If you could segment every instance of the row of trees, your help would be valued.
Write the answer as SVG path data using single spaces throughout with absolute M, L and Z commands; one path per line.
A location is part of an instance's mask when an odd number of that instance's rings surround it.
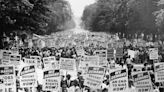
M 164 15 L 163 17 L 164 13 L 160 8 L 161 8 L 163 4 L 162 3 L 163 0 L 119 0 L 97 0 L 97 2 L 93 4 L 86 7 L 83 13 L 83 17 L 82 18 L 85 29 L 98 32 L 100 31 L 112 33 L 120 33 L 122 37 L 123 35 L 127 37 L 132 35 L 134 36 L 138 34 L 139 35 L 143 33 L 146 35 L 151 34 L 155 35 L 153 36 L 163 33 L 162 30 L 163 30 L 162 26 Z
M 69 3 L 63 0 L 0 0 L 0 22 L 1 20 L 0 27 L 0 34 L 3 34 L 4 32 L 7 34 L 12 32 L 15 31 L 18 33 L 24 32 L 28 33 L 45 34 L 49 34 L 56 31 L 63 30 L 67 24 L 67 22 L 73 22 L 72 19 L 72 14 L 71 9 Z M 72 24 L 71 26 L 73 26 Z

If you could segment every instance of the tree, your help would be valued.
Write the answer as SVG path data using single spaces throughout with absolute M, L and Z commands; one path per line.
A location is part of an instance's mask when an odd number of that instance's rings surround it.
M 1 11 L 0 18 L 1 23 L 0 26 L 1 32 L 9 33 L 14 31 L 18 31 L 20 32 L 24 31 L 30 33 L 34 33 L 42 35 L 47 34 L 51 34 L 49 33 L 55 32 L 59 30 L 64 30 L 66 23 L 72 20 L 72 14 L 71 9 L 69 3 L 63 0 L 1 0 L 0 3 L 0 13 Z
M 40 33 L 45 32 L 44 27 L 45 27 L 47 22 L 49 18 L 49 16 L 48 18 L 50 12 L 47 6 L 47 0 L 29 0 L 31 1 L 25 0 L 2 0 L 0 3 L 0 12 L 1 12 L 0 16 L 0 20 L 1 22 L 0 27 L 2 31 L 1 32 L 9 33 L 16 30 L 19 31 L 23 31 L 35 33 Z
M 86 8 L 83 14 L 83 18 L 84 24 L 89 25 L 91 30 L 94 31 L 101 31 L 113 33 L 121 32 L 122 34 L 127 32 L 127 27 L 129 19 L 128 18 L 130 15 L 131 11 L 129 9 L 128 4 L 128 0 L 98 0 L 94 5 L 90 5 L 92 6 Z M 87 16 L 87 15 L 86 13 L 90 13 L 88 15 L 93 15 L 94 16 Z M 91 7 L 93 6 L 97 7 L 94 9 Z M 88 11 L 91 10 L 93 11 L 87 12 Z M 92 9 L 89 9 L 90 8 Z
M 49 2 L 49 7 L 52 12 L 50 17 L 50 21 L 48 22 L 47 31 L 48 31 L 47 34 L 51 34 L 50 33 L 59 31 L 64 30 L 68 28 L 68 29 L 74 27 L 74 25 L 68 25 L 70 24 L 74 24 L 74 22 L 72 20 L 72 11 L 70 6 L 68 2 L 63 0 L 51 0 L 50 4 Z

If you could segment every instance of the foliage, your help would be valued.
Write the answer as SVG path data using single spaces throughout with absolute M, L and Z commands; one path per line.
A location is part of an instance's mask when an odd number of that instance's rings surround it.
M 69 5 L 66 1 L 62 0 L 1 0 L 0 3 L 0 20 L 1 22 L 0 27 L 1 33 L 6 32 L 4 33 L 9 33 L 14 31 L 18 31 L 20 32 L 24 31 L 29 33 L 44 34 L 49 34 L 56 31 L 56 30 L 63 29 L 59 26 L 63 25 L 62 26 L 68 21 L 71 20 L 71 10 Z
M 160 6 L 164 4 L 164 0 L 121 0 L 96 0 L 98 1 L 94 4 L 87 6 L 84 11 L 82 20 L 83 19 L 85 26 L 86 29 L 90 29 L 92 31 L 103 31 L 113 33 L 119 33 L 124 34 L 128 36 L 129 35 L 134 36 L 138 34 L 139 35 L 143 34 L 144 32 L 145 36 L 151 34 L 157 34 L 157 27 L 154 25 L 158 24 L 162 31 L 162 26 L 164 23 L 163 21 L 164 17 L 163 6 Z M 153 11 L 156 16 L 156 20 L 155 17 L 152 13 L 153 13 Z M 161 10 L 159 10 L 158 8 L 160 7 Z M 158 11 L 156 11 L 157 9 L 158 9 Z
M 67 24 L 74 24 L 74 22 L 72 20 L 72 13 L 71 8 L 68 2 L 63 0 L 51 0 L 53 1 L 49 3 L 49 7 L 52 12 L 50 17 L 50 21 L 48 23 L 47 30 L 48 32 L 46 33 L 50 34 L 50 33 L 62 30 L 64 30 L 70 27 L 70 28 L 75 27 Z
M 103 31 L 113 33 L 119 32 L 123 33 L 127 32 L 128 18 L 130 16 L 131 12 L 128 6 L 128 0 L 98 0 L 96 3 L 90 6 L 86 7 L 86 8 L 83 14 L 83 18 L 82 18 L 84 22 L 85 25 L 89 24 L 91 30 L 94 31 Z M 86 12 L 91 14 L 87 14 L 91 16 L 87 16 Z M 89 12 L 89 11 L 93 11 L 94 12 Z M 87 26 L 86 28 L 88 28 Z M 97 8 L 94 8 L 95 7 Z M 88 20 L 89 19 L 91 20 Z
M 0 3 L 0 12 L 1 12 L 0 16 L 0 20 L 1 22 L 0 27 L 2 31 L 0 32 L 7 32 L 9 33 L 15 30 L 17 30 L 24 31 L 24 30 L 36 33 L 41 32 L 42 32 L 45 30 L 43 29 L 46 25 L 47 20 L 48 21 L 49 10 L 47 6 L 47 0 L 32 0 L 30 1 L 26 0 L 2 0 Z M 33 1 L 34 2 L 30 2 L 32 1 Z

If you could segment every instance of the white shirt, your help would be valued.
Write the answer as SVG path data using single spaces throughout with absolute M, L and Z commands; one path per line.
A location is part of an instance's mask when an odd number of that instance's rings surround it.
M 75 86 L 72 86 L 66 90 L 68 90 L 68 92 L 75 92 Z
M 132 85 L 130 89 L 129 87 L 130 92 L 137 92 L 135 87 L 133 86 Z
M 157 88 L 152 91 L 154 92 L 160 92 L 158 88 Z

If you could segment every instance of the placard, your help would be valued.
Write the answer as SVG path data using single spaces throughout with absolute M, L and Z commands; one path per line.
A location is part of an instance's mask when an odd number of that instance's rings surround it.
M 0 60 L 4 59 L 3 58 L 3 50 L 0 50 Z
M 10 54 L 10 64 L 12 64 L 16 66 L 16 67 L 20 65 L 21 57 L 21 55 L 14 54 Z
M 68 71 L 74 71 L 76 67 L 75 59 L 64 58 L 60 58 L 60 69 Z
M 153 60 L 158 59 L 158 48 L 149 48 L 149 56 L 150 60 Z
M 84 60 L 81 61 L 83 62 L 89 65 L 90 67 L 90 65 L 94 66 L 92 65 L 98 66 L 99 64 L 99 56 L 84 56 Z
M 107 59 L 115 58 L 114 57 L 114 49 L 111 49 L 107 50 Z
M 33 59 L 37 60 L 37 68 L 42 68 L 42 66 L 41 57 L 39 56 L 30 56 L 30 59 Z
M 7 65 L 11 64 L 10 63 L 10 54 L 12 54 L 11 51 L 6 50 L 2 50 L 2 64 Z
M 39 61 L 41 61 L 41 57 L 39 56 L 30 56 L 30 59 L 35 59 Z
M 0 66 L 0 92 L 16 92 L 16 82 L 15 71 L 14 66 L 11 66 L 8 65 L 4 66 Z
M 36 59 L 32 59 L 24 58 L 24 63 L 26 64 L 33 65 L 37 65 L 37 60 Z
M 37 77 L 35 65 L 29 65 L 22 67 L 22 68 L 19 75 L 20 75 L 20 87 L 24 88 L 27 87 L 37 87 Z
M 88 67 L 88 71 L 85 77 L 84 85 L 85 85 L 92 88 L 96 89 L 100 89 L 101 88 L 101 84 L 102 84 L 105 71 L 105 68 L 101 67 Z
M 137 92 L 152 92 L 153 90 L 151 79 L 149 73 L 147 71 L 143 71 L 141 72 L 137 72 L 137 73 L 132 75 L 134 83 L 134 85 L 136 88 Z
M 160 63 L 156 63 L 154 64 L 155 74 L 155 82 L 164 82 L 164 63 L 162 62 Z
M 135 58 L 135 54 L 136 52 L 132 50 L 128 50 L 128 57 L 129 55 L 131 59 Z
M 107 64 L 107 50 L 96 50 L 94 53 L 99 56 L 99 65 L 102 66 L 106 66 Z
M 44 68 L 51 68 L 52 67 L 52 63 L 55 62 L 56 62 L 56 58 L 53 56 L 49 56 L 51 57 L 47 57 L 43 58 Z
M 117 48 L 116 51 L 116 58 L 122 58 L 124 54 L 123 53 L 123 48 Z
M 61 82 L 60 75 L 60 70 L 57 70 L 51 69 L 49 70 L 44 70 L 43 75 L 43 90 L 46 91 L 52 91 L 59 92 L 60 90 L 60 80 Z
M 129 91 L 128 86 L 129 88 L 128 83 L 128 72 L 126 68 L 118 68 L 114 69 L 110 69 L 109 73 L 110 71 L 110 87 L 108 92 L 129 92 L 128 89 Z

